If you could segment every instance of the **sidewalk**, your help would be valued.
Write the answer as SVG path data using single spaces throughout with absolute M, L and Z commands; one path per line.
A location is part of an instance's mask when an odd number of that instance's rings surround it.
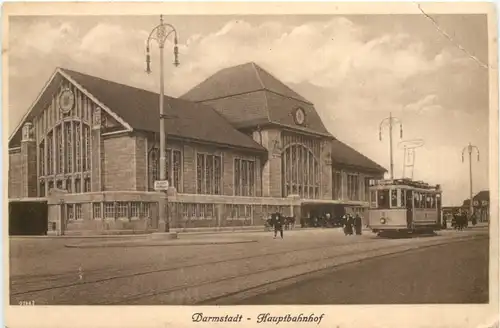
M 264 226 L 248 226 L 246 227 L 225 227 L 203 228 L 193 228 L 193 230 L 172 229 L 169 231 L 173 233 L 178 232 L 179 238 L 192 237 L 215 236 L 215 235 L 223 237 L 232 235 L 236 235 L 240 236 L 244 235 L 269 234 L 275 231 L 271 228 L 266 229 Z M 54 235 L 17 236 L 8 236 L 12 239 L 100 239 L 107 240 L 129 239 L 138 240 L 149 239 L 152 233 L 158 231 L 152 231 L 149 233 L 136 233 L 124 231 L 120 231 L 115 234 L 108 232 L 105 234 L 87 234 L 84 232 L 68 232 L 67 234 L 58 236 Z M 296 227 L 289 230 L 284 230 L 284 234 L 294 234 L 299 232 L 330 231 L 342 232 L 342 227 L 336 227 L 332 228 L 310 227 L 304 228 L 300 227 Z M 363 228 L 364 233 L 370 232 L 369 228 Z

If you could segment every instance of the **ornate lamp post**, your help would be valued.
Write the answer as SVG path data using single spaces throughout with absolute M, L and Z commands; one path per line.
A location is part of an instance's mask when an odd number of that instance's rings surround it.
M 479 163 L 479 159 L 480 153 L 478 147 L 474 146 L 470 142 L 469 145 L 463 148 L 462 153 L 462 163 L 464 162 L 465 158 L 464 159 L 465 151 L 469 152 L 468 153 L 469 157 L 469 177 L 470 187 L 469 191 L 470 195 L 469 208 L 469 216 L 472 216 L 473 212 L 473 201 L 472 172 L 472 154 L 474 150 L 474 148 L 477 152 L 477 160 Z
M 160 24 L 153 28 L 146 42 L 146 71 L 149 75 L 151 72 L 150 64 L 151 60 L 150 55 L 150 48 L 151 40 L 155 40 L 158 44 L 160 52 L 160 96 L 159 100 L 160 122 L 160 180 L 163 181 L 167 180 L 166 173 L 166 155 L 167 135 L 165 125 L 166 116 L 164 112 L 164 55 L 164 46 L 166 41 L 170 35 L 174 34 L 174 65 L 179 67 L 178 54 L 178 42 L 176 29 L 171 24 L 164 23 L 163 18 L 163 14 L 160 17 Z M 165 230 L 169 232 L 169 224 L 167 219 L 165 217 Z
M 390 178 L 392 181 L 393 177 L 393 169 L 394 165 L 393 160 L 393 125 L 395 124 L 399 124 L 400 126 L 400 137 L 402 140 L 403 134 L 402 123 L 400 119 L 397 118 L 392 116 L 391 112 L 389 117 L 382 120 L 379 125 L 379 138 L 381 142 L 382 140 L 382 131 L 383 127 L 388 126 L 389 128 L 389 132 L 390 154 Z

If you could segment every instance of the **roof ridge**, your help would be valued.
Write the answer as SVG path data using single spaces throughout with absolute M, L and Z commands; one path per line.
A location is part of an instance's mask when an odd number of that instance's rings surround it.
M 120 82 L 115 81 L 102 77 L 85 73 L 78 71 L 60 67 L 58 68 L 60 69 L 67 72 L 71 72 L 79 74 L 92 78 L 117 85 L 119 85 L 138 90 L 151 93 L 159 96 L 159 92 L 157 92 L 150 90 L 127 84 Z M 179 99 L 183 101 L 187 101 L 184 99 L 177 98 L 164 94 L 164 97 Z
M 258 71 L 257 67 L 259 67 L 256 63 L 252 61 L 251 64 L 253 68 L 257 78 L 259 82 L 262 87 L 262 90 L 260 91 L 271 91 L 267 89 L 262 80 Z M 272 121 L 271 120 L 267 95 L 266 96 L 266 92 L 262 93 L 264 94 L 265 106 L 266 106 L 265 111 L 268 121 Z
M 250 62 L 250 64 L 251 64 L 253 68 L 257 78 L 259 82 L 263 89 L 266 89 L 266 87 L 263 82 L 257 69 L 258 65 L 257 66 L 255 62 Z
M 262 81 L 262 78 L 260 76 L 260 72 L 257 71 L 260 70 L 268 75 L 286 89 L 291 92 L 294 96 L 284 94 L 275 90 L 273 90 L 269 89 L 263 82 L 262 84 L 265 90 L 269 91 L 282 96 L 285 97 L 293 99 L 310 104 L 312 105 L 313 103 L 301 95 L 296 91 L 294 90 L 271 73 L 259 65 L 253 62 L 251 63 L 255 66 L 254 67 L 258 73 L 259 81 Z

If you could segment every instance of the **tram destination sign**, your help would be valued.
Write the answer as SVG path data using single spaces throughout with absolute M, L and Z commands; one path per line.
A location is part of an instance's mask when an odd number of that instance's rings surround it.
M 157 191 L 167 191 L 169 187 L 169 183 L 168 180 L 158 180 L 154 181 L 154 190 Z

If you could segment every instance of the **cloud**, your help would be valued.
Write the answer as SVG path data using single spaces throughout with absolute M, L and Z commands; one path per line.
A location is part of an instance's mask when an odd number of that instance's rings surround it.
M 24 37 L 18 37 L 10 41 L 10 46 L 13 56 L 25 58 L 35 53 L 39 56 L 53 55 L 55 54 L 62 53 L 74 47 L 74 41 L 78 33 L 76 29 L 71 23 L 53 24 L 46 22 L 38 22 L 26 28 L 20 33 L 14 29 L 11 35 L 21 35 Z
M 443 107 L 439 104 L 439 100 L 437 95 L 435 94 L 431 94 L 426 96 L 418 101 L 414 103 L 409 104 L 404 107 L 404 111 L 405 110 L 413 111 L 418 113 L 422 113 L 426 112 L 435 113 L 440 110 L 443 110 Z

